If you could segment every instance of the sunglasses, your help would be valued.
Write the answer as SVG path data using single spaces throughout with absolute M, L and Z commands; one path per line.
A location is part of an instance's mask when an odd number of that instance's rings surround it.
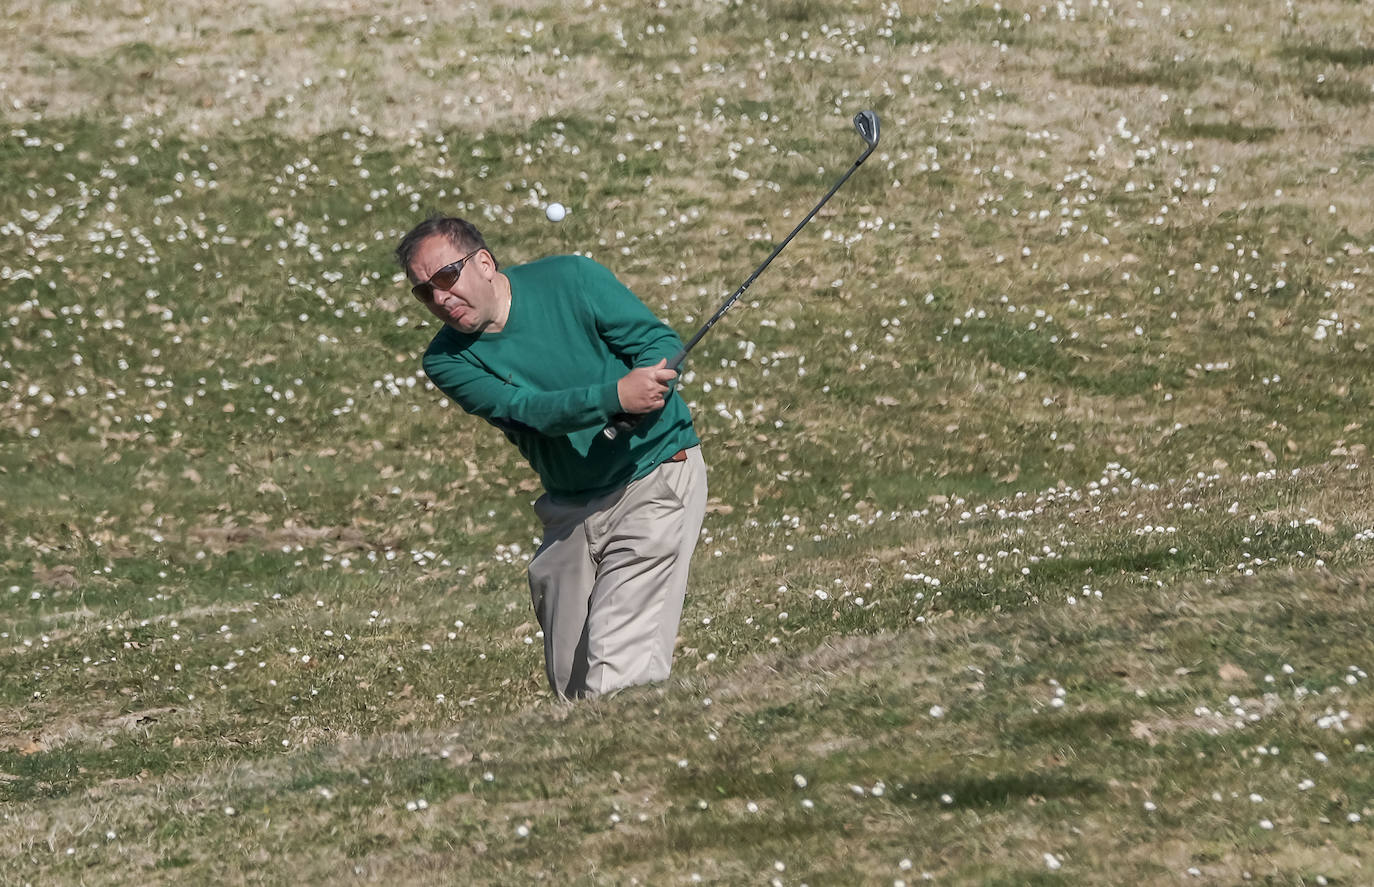
M 460 277 L 466 261 L 481 251 L 480 247 L 458 260 L 439 269 L 427 281 L 414 285 L 411 290 L 413 295 L 418 299 L 425 302 L 432 300 L 435 289 L 446 290 L 452 287 Z

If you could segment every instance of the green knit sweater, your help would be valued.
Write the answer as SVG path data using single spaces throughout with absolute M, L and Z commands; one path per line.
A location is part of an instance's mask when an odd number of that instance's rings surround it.
M 583 503 L 644 476 L 677 451 L 698 443 L 686 403 L 673 392 L 662 411 L 646 416 L 635 431 L 608 442 L 599 432 L 620 407 L 616 382 L 629 370 L 674 357 L 682 341 L 606 268 L 589 258 L 557 255 L 504 270 L 513 291 L 510 313 L 500 333 L 465 334 L 446 325 L 434 338 L 423 357 L 423 368 L 432 382 L 467 411 L 502 429 L 539 475 L 547 492 L 560 499 Z

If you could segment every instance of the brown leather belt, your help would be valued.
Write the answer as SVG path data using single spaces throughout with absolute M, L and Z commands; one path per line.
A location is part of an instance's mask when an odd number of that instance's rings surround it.
M 687 449 L 682 449 L 665 460 L 665 462 L 682 462 L 687 460 Z

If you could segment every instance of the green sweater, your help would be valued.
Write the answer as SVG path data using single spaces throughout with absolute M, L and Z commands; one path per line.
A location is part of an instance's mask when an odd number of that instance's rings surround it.
M 609 442 L 599 433 L 610 418 L 621 410 L 616 382 L 631 369 L 674 357 L 682 341 L 605 267 L 583 256 L 554 256 L 504 270 L 513 292 L 510 313 L 500 333 L 465 334 L 446 325 L 434 338 L 423 357 L 423 368 L 432 382 L 465 410 L 501 428 L 538 473 L 547 492 L 557 498 L 584 503 L 642 477 L 679 450 L 698 444 L 687 405 L 671 392 L 663 409 L 647 416 L 634 431 Z

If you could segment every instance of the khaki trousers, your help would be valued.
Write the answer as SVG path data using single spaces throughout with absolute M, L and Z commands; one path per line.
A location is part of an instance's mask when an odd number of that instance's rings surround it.
M 560 502 L 545 494 L 533 506 L 544 527 L 544 539 L 528 567 L 532 603 L 544 636 L 546 673 L 552 689 L 563 699 L 594 697 L 634 685 L 667 679 L 686 590 L 689 564 L 703 522 L 707 493 L 705 464 L 698 447 L 692 447 L 683 461 L 667 462 L 625 488 L 581 505 Z

